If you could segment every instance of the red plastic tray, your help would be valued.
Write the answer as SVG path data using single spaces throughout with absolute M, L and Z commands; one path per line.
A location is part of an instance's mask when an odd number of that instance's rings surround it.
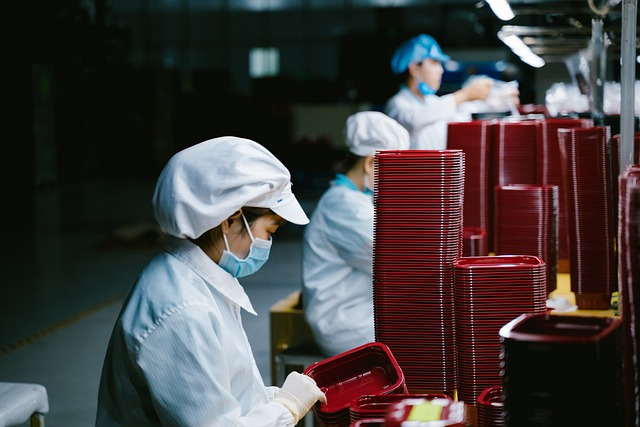
M 315 409 L 323 413 L 330 413 L 345 410 L 354 399 L 364 395 L 374 395 L 394 393 L 400 393 L 404 391 L 404 376 L 402 371 L 388 347 L 384 344 L 377 342 L 372 342 L 310 365 L 305 369 L 304 373 L 316 381 L 319 388 L 325 393 L 327 400 L 325 404 L 317 403 Z

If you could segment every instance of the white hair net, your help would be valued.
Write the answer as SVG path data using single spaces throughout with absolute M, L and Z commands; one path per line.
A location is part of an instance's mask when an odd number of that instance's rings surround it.
M 161 173 L 156 185 L 152 201 L 155 217 L 163 231 L 170 235 L 182 238 L 197 238 L 205 232 L 216 227 L 243 206 L 269 208 L 287 221 L 300 225 L 307 224 L 309 220 L 291 190 L 290 174 L 286 167 L 268 150 L 256 142 L 246 139 L 234 137 L 220 137 L 203 142 L 178 152 L 169 161 Z
M 344 130 L 344 135 L 345 141 L 351 153 L 363 157 L 374 155 L 377 150 L 402 150 L 410 148 L 410 136 L 407 130 L 395 120 L 383 113 L 374 111 L 366 111 L 354 114 L 348 117 Z

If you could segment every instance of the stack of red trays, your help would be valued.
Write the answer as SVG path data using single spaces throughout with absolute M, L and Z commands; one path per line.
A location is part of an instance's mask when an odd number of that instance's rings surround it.
M 564 191 L 560 152 L 557 131 L 562 128 L 589 127 L 593 127 L 593 121 L 590 119 L 568 118 L 549 118 L 537 121 L 537 139 L 536 144 L 537 154 L 536 158 L 537 172 L 537 185 L 557 185 L 559 197 L 558 203 L 559 207 L 558 224 L 558 258 L 568 263 L 569 254 L 566 209 L 566 205 L 564 199 Z
M 476 227 L 463 226 L 463 256 L 484 256 L 488 255 L 488 243 L 485 229 Z
M 536 114 L 547 116 L 549 116 L 549 112 L 547 107 L 543 104 L 519 104 L 518 107 L 518 111 L 521 115 Z
M 634 134 L 633 153 L 633 164 L 640 164 L 640 132 L 635 132 Z M 620 146 L 621 136 L 621 134 L 617 134 L 612 137 L 616 140 L 617 145 Z
M 363 395 L 400 394 L 407 392 L 403 373 L 390 350 L 386 345 L 378 342 L 372 342 L 308 366 L 303 373 L 314 379 L 319 388 L 324 392 L 328 402 L 323 404 L 319 402 L 314 405 L 313 410 L 320 427 L 348 427 L 350 423 L 350 414 L 349 410 L 350 402 Z
M 640 294 L 637 290 L 637 285 L 640 281 L 640 235 L 640 165 L 629 165 L 619 177 L 619 212 L 618 248 L 619 292 L 619 306 L 623 325 L 624 361 L 624 378 L 626 415 L 628 414 L 629 421 L 633 421 L 638 414 L 636 408 L 640 407 L 640 394 L 635 386 L 640 380 L 640 367 L 638 363 L 640 328 Z
M 374 328 L 377 341 L 383 342 L 390 347 L 405 375 L 408 389 L 412 393 L 436 393 L 453 394 L 456 388 L 455 345 L 452 262 L 460 256 L 462 251 L 462 221 L 464 174 L 464 153 L 460 150 L 405 150 L 401 151 L 383 151 L 376 154 L 376 183 L 374 197 L 374 242 L 373 275 Z
M 415 398 L 426 399 L 436 399 L 434 398 L 446 399 L 450 397 L 443 394 L 393 394 L 391 395 L 365 395 L 355 399 L 350 405 L 350 418 L 352 423 L 362 419 L 383 419 L 392 403 L 405 399 Z
M 539 257 L 522 255 L 509 256 L 463 257 L 454 262 L 456 338 L 458 377 L 458 398 L 469 404 L 475 404 L 480 393 L 488 387 L 501 385 L 500 344 L 499 329 L 520 314 L 546 312 L 546 265 Z
M 618 290 L 615 240 L 617 233 L 617 178 L 619 167 L 619 150 L 614 139 L 610 138 L 609 126 L 587 128 L 559 129 L 558 134 L 562 158 L 562 166 L 567 206 L 567 212 L 570 249 L 570 268 L 571 290 L 575 293 L 577 307 L 584 309 L 609 309 L 611 294 Z
M 533 185 L 521 185 L 496 186 L 494 200 L 494 251 L 496 255 L 507 255 L 512 254 L 533 255 L 541 258 L 547 266 L 547 293 L 554 291 L 556 287 L 558 269 L 557 264 L 557 253 L 558 241 L 557 237 L 558 221 L 558 187 L 554 185 L 537 186 Z
M 504 403 L 502 386 L 487 387 L 480 395 L 478 398 L 477 409 L 477 423 L 478 427 L 505 427 Z
M 500 120 L 493 124 L 493 174 L 492 185 L 522 184 L 536 184 L 536 128 L 536 121 L 532 120 L 513 121 L 509 120 Z
M 492 218 L 490 214 L 491 204 L 491 171 L 490 167 L 491 125 L 492 121 L 479 120 L 470 122 L 457 122 L 448 124 L 447 143 L 447 148 L 463 150 L 465 157 L 464 215 L 463 222 L 464 226 L 481 228 L 489 232 Z

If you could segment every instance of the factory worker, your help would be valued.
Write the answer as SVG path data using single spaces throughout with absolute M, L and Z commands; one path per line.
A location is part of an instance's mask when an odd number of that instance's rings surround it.
M 291 191 L 290 175 L 284 165 L 262 146 L 250 140 L 233 137 L 222 137 L 206 141 L 181 151 L 171 158 L 158 179 L 152 201 L 155 217 L 167 236 L 163 250 L 144 268 L 127 296 L 112 333 L 104 363 L 99 391 L 96 426 L 194 426 L 246 427 L 294 426 L 318 400 L 325 401 L 325 396 L 310 377 L 294 372 L 289 375 L 281 388 L 265 386 L 252 355 L 252 350 L 241 322 L 241 310 L 256 315 L 248 297 L 237 279 L 255 272 L 267 261 L 273 233 L 286 221 L 305 225 L 309 220 Z
M 471 115 L 460 115 L 457 107 L 466 101 L 483 100 L 489 96 L 492 86 L 492 80 L 488 78 L 478 78 L 468 85 L 453 93 L 442 96 L 437 96 L 444 70 L 442 64 L 451 58 L 444 54 L 434 38 L 423 34 L 408 40 L 398 47 L 391 60 L 391 67 L 394 74 L 400 75 L 402 84 L 400 89 L 386 104 L 385 113 L 396 120 L 408 130 L 411 136 L 411 149 L 446 149 L 448 123 L 454 121 L 469 120 Z
M 374 171 L 374 153 L 379 150 L 397 150 L 408 149 L 410 144 L 408 132 L 394 120 L 379 112 L 369 111 L 356 113 L 348 118 L 344 130 L 344 138 L 349 150 L 342 168 L 343 173 L 337 174 L 330 187 L 321 197 L 304 233 L 303 254 L 303 303 L 305 317 L 322 352 L 329 357 L 374 340 L 372 280 L 374 209 L 373 201 Z

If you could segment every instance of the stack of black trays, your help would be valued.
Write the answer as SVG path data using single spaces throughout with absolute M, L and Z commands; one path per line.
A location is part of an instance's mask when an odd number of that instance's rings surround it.
M 505 402 L 506 425 L 512 427 L 542 426 L 547 427 L 557 426 L 606 427 L 622 426 L 624 417 L 622 387 L 622 335 L 620 319 L 609 317 L 588 317 L 541 314 L 535 315 L 523 315 L 506 324 L 500 331 L 503 349 L 503 387 Z

